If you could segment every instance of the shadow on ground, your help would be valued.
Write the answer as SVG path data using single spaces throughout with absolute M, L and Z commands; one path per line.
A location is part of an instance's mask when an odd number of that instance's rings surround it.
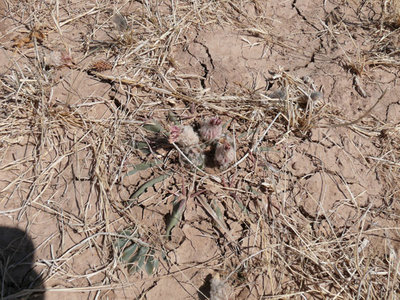
M 204 283 L 203 284 L 200 288 L 198 292 L 198 294 L 199 300 L 204 300 L 209 299 L 210 295 L 211 284 L 210 284 L 212 277 L 210 273 L 205 279 Z
M 27 299 L 44 300 L 45 298 L 43 292 L 44 288 L 41 276 L 34 271 L 32 263 L 34 255 L 34 247 L 30 237 L 29 237 L 27 233 L 17 228 L 5 227 L 0 226 L 0 299 Z

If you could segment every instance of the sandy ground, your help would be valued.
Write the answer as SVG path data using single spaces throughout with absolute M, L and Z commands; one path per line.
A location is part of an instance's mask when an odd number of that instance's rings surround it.
M 32 292 L 40 299 L 209 299 L 212 278 L 226 279 L 226 299 L 399 299 L 399 268 L 399 144 L 400 86 L 397 82 L 400 60 L 396 2 L 320 1 L 301 0 L 285 1 L 1 1 L 0 46 L 1 114 L 0 135 L 0 224 L 3 230 L 16 227 L 28 234 L 23 239 L 19 231 L 9 231 L 15 238 L 1 240 L 0 275 L 3 292 L 0 299 L 33 299 Z M 236 144 L 236 161 L 246 158 L 225 173 L 211 162 L 206 163 L 205 174 L 180 164 L 177 150 L 169 143 L 166 134 L 172 124 L 171 112 L 179 123 L 197 126 L 203 118 L 218 116 Z M 150 275 L 143 271 L 129 273 L 115 244 L 122 231 L 128 228 L 137 230 L 135 237 L 153 249 L 160 266 Z M 183 217 L 172 231 L 170 239 L 166 238 L 166 218 L 179 198 L 186 201 Z M 298 92 L 307 88 L 319 92 L 317 100 L 301 104 Z M 132 200 L 132 195 L 145 183 L 166 174 L 165 178 Z M 133 173 L 136 165 L 160 160 L 158 165 Z M 146 129 L 144 125 L 156 122 L 166 130 L 159 133 Z M 258 151 L 250 151 L 259 139 Z M 292 96 L 297 99 L 291 107 L 288 103 Z M 144 141 L 148 152 L 139 150 Z M 11 250 L 24 249 L 26 255 Z

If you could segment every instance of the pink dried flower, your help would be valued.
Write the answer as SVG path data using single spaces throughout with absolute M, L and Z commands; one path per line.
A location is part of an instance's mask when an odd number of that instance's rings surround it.
M 170 143 L 177 142 L 178 139 L 181 133 L 181 128 L 177 126 L 173 125 L 175 126 L 171 126 L 170 131 L 169 141 Z
M 204 121 L 200 124 L 199 134 L 203 140 L 209 142 L 219 138 L 221 136 L 222 132 L 222 120 L 217 117 L 213 117 Z
M 228 136 L 224 135 L 217 143 L 216 149 L 215 150 L 215 154 L 214 158 L 216 163 L 223 168 L 225 168 L 234 161 L 235 157 L 235 151 L 232 139 Z
M 187 146 L 195 145 L 199 143 L 199 138 L 191 126 L 175 126 L 175 125 L 171 127 L 170 132 L 169 142 L 175 142 L 184 147 L 189 147 Z

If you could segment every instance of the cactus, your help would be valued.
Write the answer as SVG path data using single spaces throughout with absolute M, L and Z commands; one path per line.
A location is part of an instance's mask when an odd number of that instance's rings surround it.
M 215 153 L 214 157 L 215 161 L 220 167 L 225 168 L 235 160 L 235 155 L 236 155 L 234 146 L 232 138 L 226 135 L 223 135 L 218 141 L 216 146 Z
M 200 126 L 199 133 L 202 139 L 207 142 L 211 142 L 217 139 L 221 136 L 222 132 L 222 120 L 217 117 L 213 117 L 201 122 Z
M 170 133 L 169 142 L 179 143 L 178 144 L 183 147 L 188 147 L 193 145 L 197 145 L 199 142 L 199 138 L 196 132 L 195 133 L 193 129 L 190 125 L 184 126 L 175 126 L 175 125 L 170 128 Z
M 197 167 L 200 168 L 204 168 L 205 156 L 201 147 L 197 145 L 192 145 L 194 146 L 186 147 L 183 151 L 183 152 L 188 159 Z M 182 156 L 180 156 L 180 160 L 183 164 L 187 165 L 190 164 L 187 160 L 187 159 Z

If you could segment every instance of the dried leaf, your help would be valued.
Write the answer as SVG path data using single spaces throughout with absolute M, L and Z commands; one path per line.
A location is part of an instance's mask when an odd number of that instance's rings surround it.
M 248 215 L 249 213 L 247 209 L 240 201 L 236 201 L 236 202 L 243 213 L 244 213 Z
M 139 260 L 140 258 L 145 257 L 146 253 L 148 252 L 149 248 L 145 246 L 141 246 L 138 251 L 136 255 L 133 257 L 132 258 L 129 262 L 129 263 L 133 263 Z
M 166 233 L 166 235 L 169 239 L 171 232 L 171 230 L 180 222 L 181 218 L 186 206 L 186 200 L 181 200 L 173 205 L 173 210 L 167 224 Z
M 114 242 L 114 246 L 119 250 L 121 250 L 126 244 L 129 240 L 130 239 L 124 238 L 119 238 Z
M 123 249 L 127 244 L 130 240 L 130 238 L 133 234 L 133 231 L 128 229 L 129 230 L 124 230 L 118 234 L 126 236 L 128 238 L 123 238 L 121 237 L 116 240 L 114 244 L 114 245 L 119 251 Z
M 115 249 L 116 247 L 118 251 L 119 249 L 119 251 L 123 249 L 129 241 L 129 239 L 126 239 L 120 238 L 114 243 Z
M 148 259 L 145 266 L 145 270 L 148 275 L 152 275 L 154 271 L 158 269 L 158 264 L 159 262 L 152 254 Z
M 170 110 L 168 113 L 168 120 L 172 122 L 176 125 L 179 125 L 179 121 L 177 116 L 174 112 Z
M 31 32 L 30 37 L 30 39 L 33 40 L 35 38 L 41 43 L 45 38 L 46 37 L 44 33 L 42 31 L 35 29 Z
M 164 129 L 161 124 L 155 121 L 152 123 L 144 124 L 143 127 L 144 128 L 148 131 L 155 132 L 155 133 L 159 133 L 164 131 Z
M 164 174 L 149 181 L 140 186 L 137 191 L 132 194 L 129 199 L 131 200 L 135 200 L 137 198 L 146 191 L 146 189 L 150 187 L 155 185 L 157 183 L 161 182 L 170 176 L 169 174 Z
M 35 28 L 27 35 L 25 34 L 24 36 L 20 37 L 17 38 L 13 44 L 13 47 L 16 47 L 21 48 L 25 46 L 29 47 L 30 48 L 34 46 L 33 41 L 35 39 L 36 39 L 38 43 L 42 43 L 46 36 L 40 29 L 36 28 Z
M 140 171 L 142 171 L 157 165 L 161 163 L 161 161 L 159 160 L 153 160 L 153 161 L 146 163 L 142 163 L 134 166 L 134 168 L 125 175 L 127 176 L 134 175 L 136 173 Z
M 26 45 L 24 44 L 29 44 L 31 42 L 31 38 L 29 36 L 25 36 L 17 38 L 13 44 L 13 47 L 22 48 L 22 47 Z
M 147 143 L 145 142 L 135 142 L 134 144 L 134 148 L 139 150 L 143 153 L 145 154 L 149 154 L 152 152 L 149 149 L 149 147 Z
M 114 246 L 120 251 L 122 251 L 122 254 L 119 259 L 122 262 L 128 265 L 128 272 L 131 274 L 141 270 L 145 270 L 150 276 L 158 267 L 158 260 L 154 257 L 155 251 L 153 247 L 147 246 L 142 245 L 139 243 L 134 242 L 127 247 L 126 247 L 128 243 L 132 241 L 132 236 L 137 236 L 136 231 L 131 229 L 127 229 L 119 232 L 120 237 L 114 242 Z
M 143 266 L 146 259 L 145 253 L 144 255 L 139 258 L 137 266 L 139 270 L 140 269 L 143 267 Z
M 253 152 L 257 153 L 255 152 L 269 152 L 273 151 L 273 148 L 271 147 L 259 147 Z
M 130 266 L 128 268 L 128 272 L 131 274 L 139 270 L 140 269 L 139 264 L 142 266 L 143 266 L 145 258 L 146 260 L 146 255 L 149 249 L 149 248 L 145 246 L 141 246 L 138 251 L 137 251 L 135 256 L 133 256 L 129 262 Z M 136 265 L 133 264 L 136 262 L 138 261 L 138 264 Z
M 123 252 L 123 254 L 121 258 L 121 261 L 126 262 L 131 262 L 134 257 L 136 257 L 137 253 L 138 244 L 132 244 L 132 245 L 126 248 Z
M 223 217 L 220 207 L 217 205 L 215 200 L 213 200 L 212 205 L 212 207 L 215 212 L 217 216 L 220 220 L 223 220 Z

